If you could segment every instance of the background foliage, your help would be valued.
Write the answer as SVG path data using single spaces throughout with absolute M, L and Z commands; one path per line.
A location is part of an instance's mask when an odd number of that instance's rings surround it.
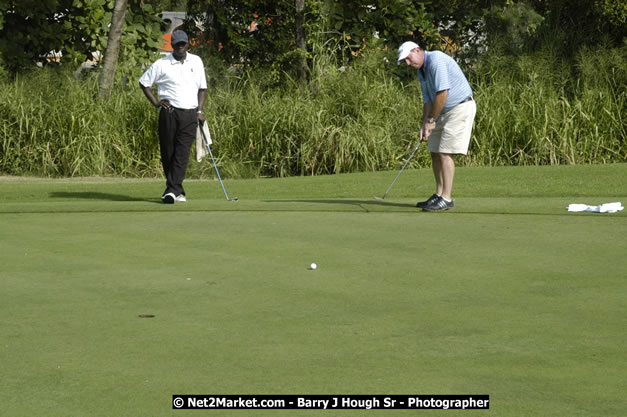
M 254 72 L 229 77 L 226 83 L 211 87 L 205 110 L 215 143 L 213 148 L 224 177 L 312 175 L 400 168 L 417 141 L 422 105 L 417 81 L 401 82 L 385 61 L 388 51 L 372 49 L 348 67 L 340 66 L 335 53 L 314 53 L 310 91 L 302 92 L 295 83 L 281 88 L 266 89 Z M 600 51 L 590 49 L 581 52 L 573 71 L 547 54 L 512 57 L 495 56 L 484 62 L 470 76 L 478 108 L 469 155 L 459 159 L 460 165 L 477 166 L 627 162 L 625 108 L 627 101 L 627 52 L 625 48 Z M 98 88 L 92 78 L 80 81 L 59 69 L 47 68 L 1 83 L 0 91 L 0 172 L 15 175 L 73 176 L 110 175 L 149 177 L 161 175 L 156 135 L 157 114 L 134 85 L 116 90 L 108 101 L 99 104 L 91 98 Z M 206 160 L 200 164 L 191 161 L 189 177 L 207 177 L 215 175 L 211 163 Z M 422 151 L 412 160 L 411 167 L 429 167 L 429 153 Z
M 46 64 L 52 62 L 71 64 L 76 66 L 93 57 L 92 53 L 96 51 L 104 52 L 107 44 L 108 30 L 115 0 L 0 0 L 0 9 L 3 13 L 0 22 L 0 57 L 5 67 L 13 72 L 31 68 L 34 63 Z M 140 0 L 129 0 L 120 52 L 120 63 L 128 68 L 136 67 L 154 57 L 154 53 L 160 49 L 161 20 L 157 15 L 158 10 Z M 51 55 L 54 50 L 57 54 Z
M 454 56 L 464 68 L 479 106 L 469 155 L 459 160 L 462 165 L 557 164 L 627 162 L 625 108 L 627 100 L 627 51 L 624 22 L 627 0 L 595 1 L 586 9 L 581 1 L 447 1 L 379 0 L 371 2 L 319 0 L 306 1 L 307 59 L 310 74 L 303 89 L 292 68 L 300 54 L 294 43 L 294 10 L 292 2 L 265 0 L 188 0 L 190 17 L 186 27 L 196 41 L 193 52 L 203 55 L 211 83 L 205 111 L 216 142 L 215 149 L 224 176 L 239 177 L 309 175 L 399 168 L 416 144 L 422 105 L 416 73 L 396 64 L 396 48 L 402 40 L 413 39 L 431 49 L 441 49 Z M 119 82 L 110 100 L 95 102 L 97 73 L 76 79 L 73 66 L 106 37 L 103 22 L 93 17 L 111 9 L 111 0 L 98 10 L 97 1 L 47 0 L 31 3 L 39 17 L 28 17 L 27 2 L 2 2 L 0 76 L 0 173 L 17 175 L 74 176 L 96 175 L 161 176 L 156 133 L 156 114 L 137 87 L 136 77 L 156 56 L 149 45 L 158 45 L 158 17 L 134 9 L 142 2 L 133 0 L 125 34 L 126 55 L 121 60 L 121 73 L 130 76 L 128 83 Z M 63 49 L 64 63 L 58 68 L 37 69 L 31 64 L 53 45 Z M 41 25 L 41 41 L 21 42 L 35 36 L 32 28 L 22 29 L 14 46 L 7 43 L 5 34 L 18 31 L 18 8 L 33 26 Z M 190 177 L 213 176 L 212 166 L 208 162 L 190 164 Z M 80 7 L 85 8 L 70 17 L 50 19 L 63 7 Z M 428 154 L 422 151 L 412 162 L 413 167 L 430 165 Z M 80 35 L 89 42 L 69 42 Z M 154 2 L 170 7 L 174 1 Z

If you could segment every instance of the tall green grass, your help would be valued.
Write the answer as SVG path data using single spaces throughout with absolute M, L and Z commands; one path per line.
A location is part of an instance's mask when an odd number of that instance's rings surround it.
M 416 128 L 420 115 L 421 104 L 416 95 L 416 85 L 404 87 L 382 68 L 372 77 L 366 77 L 358 67 L 342 68 L 314 63 L 315 71 L 310 90 L 301 92 L 296 85 L 289 89 L 263 91 L 252 76 L 246 75 L 238 82 L 216 92 L 209 102 L 209 121 L 214 131 L 221 154 L 243 167 L 245 172 L 263 176 L 312 175 L 375 170 L 397 167 L 417 139 Z
M 98 102 L 94 99 L 98 88 L 93 80 L 77 80 L 70 74 L 53 70 L 39 70 L 18 77 L 2 85 L 0 92 L 0 172 L 13 175 L 78 176 L 102 175 L 151 176 L 159 174 L 160 164 L 156 150 L 157 143 L 153 134 L 154 120 L 150 107 L 141 102 L 139 95 L 129 90 L 118 90 L 109 101 Z
M 419 85 L 414 74 L 400 79 L 393 52 L 374 48 L 346 67 L 327 46 L 318 46 L 311 64 L 311 80 L 306 90 L 289 80 L 279 86 L 267 84 L 267 74 L 252 72 L 226 74 L 210 88 L 205 110 L 215 143 L 213 148 L 223 177 L 243 177 L 312 175 L 400 168 L 417 141 L 422 115 Z M 574 64 L 557 61 L 546 52 L 517 57 L 488 57 L 467 71 L 478 106 L 469 155 L 458 160 L 461 165 L 474 166 L 604 163 L 627 162 L 625 108 L 627 100 L 627 48 L 603 50 L 583 50 Z M 93 78 L 78 80 L 69 73 L 53 69 L 42 69 L 10 79 L 0 78 L 0 173 L 9 175 L 154 177 L 161 175 L 157 135 L 157 113 L 148 103 L 133 79 L 126 87 L 118 87 L 108 101 L 96 101 L 97 86 Z M 214 176 L 211 163 L 191 161 L 188 177 Z M 410 167 L 429 167 L 429 154 L 422 150 L 411 162 Z
M 626 139 L 627 135 L 627 125 L 625 115 L 627 100 L 627 48 L 605 51 L 582 50 L 575 65 L 555 61 L 550 54 L 541 52 L 531 57 L 521 57 L 515 60 L 509 59 L 488 63 L 472 77 L 477 98 L 478 109 L 473 140 L 473 151 L 468 160 L 481 165 L 533 165 L 623 162 L 627 159 Z

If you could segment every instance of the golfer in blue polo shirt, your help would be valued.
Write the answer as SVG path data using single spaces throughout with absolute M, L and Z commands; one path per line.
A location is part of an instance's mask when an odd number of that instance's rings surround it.
M 454 156 L 458 154 L 467 154 L 476 110 L 472 89 L 459 66 L 451 57 L 440 51 L 425 51 L 413 42 L 405 42 L 398 49 L 398 65 L 402 62 L 417 70 L 424 102 L 422 123 L 420 137 L 422 141 L 428 141 L 428 148 L 431 154 L 432 164 L 436 185 L 436 192 L 429 199 L 417 203 L 417 207 L 433 212 L 452 209 L 454 205 L 452 194 L 455 166 Z

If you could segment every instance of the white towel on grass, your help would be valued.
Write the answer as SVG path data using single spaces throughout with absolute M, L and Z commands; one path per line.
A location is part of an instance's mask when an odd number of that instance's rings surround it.
M 210 133 L 208 127 L 208 123 L 207 125 L 206 120 L 201 126 L 200 122 L 197 129 L 196 140 L 196 158 L 197 162 L 201 162 L 204 157 L 208 154 L 203 138 L 202 131 L 207 139 L 209 145 L 211 145 L 212 141 Z
M 569 212 L 580 212 L 585 211 L 603 213 L 615 213 L 624 209 L 621 202 L 614 202 L 612 203 L 606 203 L 601 205 L 593 206 L 588 205 L 584 204 L 571 204 L 567 207 Z

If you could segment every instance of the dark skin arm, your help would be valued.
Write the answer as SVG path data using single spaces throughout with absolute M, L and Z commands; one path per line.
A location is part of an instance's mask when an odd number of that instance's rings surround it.
M 206 89 L 199 89 L 198 94 L 198 107 L 199 111 L 202 111 L 204 107 L 206 96 Z M 201 125 L 205 120 L 204 114 L 202 113 L 197 113 L 197 117 Z
M 158 107 L 166 108 L 166 109 L 170 107 L 170 104 L 168 100 L 163 100 L 159 101 L 155 96 L 152 90 L 152 88 L 143 86 L 140 82 L 140 87 L 142 90 L 144 94 L 151 103 L 153 106 Z

